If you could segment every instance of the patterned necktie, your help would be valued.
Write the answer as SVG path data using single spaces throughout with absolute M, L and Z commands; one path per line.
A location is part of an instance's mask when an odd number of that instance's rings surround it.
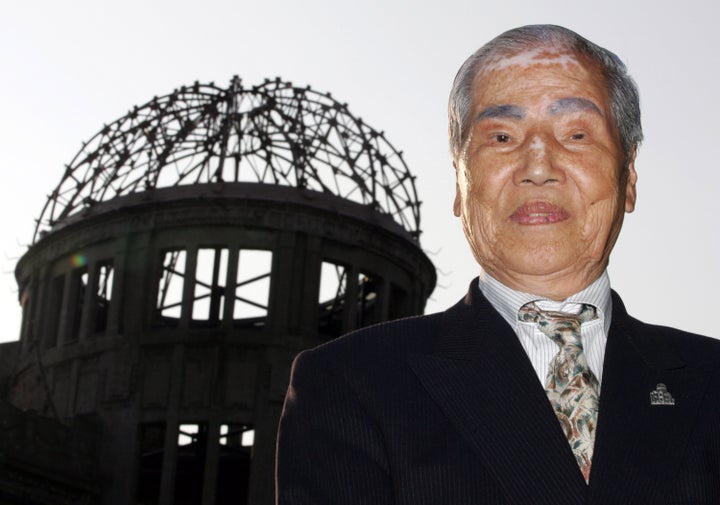
M 581 323 L 597 318 L 596 308 L 591 305 L 583 304 L 580 314 L 575 315 L 566 313 L 540 310 L 534 302 L 521 306 L 518 317 L 520 321 L 536 322 L 539 329 L 559 346 L 560 350 L 550 363 L 545 386 L 546 392 L 587 483 L 589 479 L 598 411 L 598 380 L 589 368 L 583 349 L 580 333 Z

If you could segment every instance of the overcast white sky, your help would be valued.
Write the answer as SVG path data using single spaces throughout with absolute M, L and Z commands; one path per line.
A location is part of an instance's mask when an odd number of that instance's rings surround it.
M 275 76 L 331 94 L 402 150 L 412 172 L 418 176 L 418 191 L 424 203 L 422 244 L 439 270 L 438 284 L 427 310 L 441 310 L 460 298 L 478 271 L 451 210 L 455 184 L 446 141 L 446 100 L 452 78 L 462 61 L 479 46 L 504 30 L 524 24 L 551 23 L 564 25 L 617 53 L 627 63 L 640 88 L 646 139 L 637 161 L 639 198 L 636 212 L 628 217 L 610 264 L 611 281 L 632 314 L 647 321 L 720 336 L 712 322 L 716 309 L 714 283 L 720 279 L 717 217 L 720 213 L 718 62 L 718 0 L 650 1 L 606 0 L 589 3 L 554 0 L 345 1 L 339 0 L 127 1 L 78 0 L 66 2 L 45 0 L 7 4 L 0 19 L 0 98 L 3 107 L 0 122 L 1 213 L 0 341 L 17 340 L 20 314 L 13 271 L 17 260 L 26 250 L 47 195 L 58 184 L 64 168 L 88 138 L 135 106 L 197 80 L 225 85 L 235 73 L 250 85 Z

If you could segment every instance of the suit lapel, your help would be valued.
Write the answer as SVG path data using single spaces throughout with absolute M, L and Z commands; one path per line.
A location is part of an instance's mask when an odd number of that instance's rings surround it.
M 567 442 L 532 366 L 512 329 L 482 296 L 474 282 L 467 299 L 446 312 L 446 333 L 437 339 L 435 352 L 429 355 L 414 354 L 408 358 L 409 363 L 427 391 L 444 412 L 457 431 L 467 440 L 478 456 L 504 489 L 510 502 L 525 503 L 532 499 L 533 503 L 574 504 L 584 502 L 587 488 Z
M 641 323 L 628 316 L 618 296 L 614 294 L 612 324 L 606 349 L 598 424 L 590 483 L 590 502 L 598 504 L 617 503 L 632 496 L 633 503 L 656 503 L 661 501 L 678 468 L 701 402 L 701 397 L 710 377 L 710 372 L 688 368 L 670 342 L 658 336 L 656 328 Z M 675 399 L 675 405 L 651 405 L 650 394 L 660 383 L 664 384 Z

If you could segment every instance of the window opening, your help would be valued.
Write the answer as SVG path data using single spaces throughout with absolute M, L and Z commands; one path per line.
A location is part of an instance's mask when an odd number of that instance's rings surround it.
M 114 276 L 113 261 L 108 261 L 97 266 L 98 272 L 97 279 L 95 307 L 95 333 L 102 333 L 106 331 L 108 323 L 108 318 L 111 301 Z
M 220 445 L 218 471 L 218 484 L 215 505 L 242 505 L 247 504 L 247 498 L 252 460 L 255 431 L 253 425 L 243 424 L 229 424 L 220 426 Z
M 70 295 L 72 319 L 71 335 L 71 340 L 77 340 L 80 334 L 83 310 L 85 303 L 89 275 L 86 267 L 72 271 L 72 283 Z
M 375 278 L 368 274 L 360 273 L 358 276 L 358 305 L 356 317 L 356 327 L 361 327 L 380 322 L 380 309 L 377 297 L 377 283 Z
M 248 425 L 221 425 L 220 432 L 220 444 L 225 446 L 246 447 L 253 447 L 254 443 L 255 429 Z
M 343 330 L 342 317 L 345 301 L 345 294 L 347 290 L 347 270 L 345 266 L 329 262 L 323 262 L 321 266 L 321 270 L 319 296 L 318 303 L 319 301 L 320 315 L 318 325 L 319 334 L 329 337 L 339 337 Z
M 164 252 L 162 268 L 158 285 L 158 292 L 156 308 L 158 315 L 163 322 L 170 325 L 177 325 L 181 316 L 183 291 L 185 276 L 186 254 L 186 250 L 172 250 Z
M 235 293 L 233 304 L 233 319 L 243 326 L 257 327 L 264 326 L 268 311 L 272 263 L 272 251 L 243 249 L 239 251 Z
M 202 495 L 206 454 L 207 453 L 208 435 L 207 423 L 199 423 L 197 424 L 183 424 L 179 425 L 177 461 L 175 481 L 175 497 L 174 504 L 179 505 L 194 505 L 202 502 Z

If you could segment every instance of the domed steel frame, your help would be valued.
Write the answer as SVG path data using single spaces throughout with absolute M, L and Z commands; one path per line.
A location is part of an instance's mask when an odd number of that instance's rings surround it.
M 67 218 L 98 203 L 117 197 L 164 187 L 230 182 L 254 182 L 302 188 L 335 195 L 389 215 L 417 240 L 420 233 L 419 206 L 414 180 L 399 152 L 377 131 L 349 113 L 347 106 L 334 100 L 329 93 L 323 94 L 276 79 L 246 89 L 236 75 L 226 90 L 211 83 L 182 87 L 165 96 L 155 98 L 104 128 L 86 143 L 65 170 L 62 180 L 49 197 L 38 220 L 33 238 L 33 244 Z

